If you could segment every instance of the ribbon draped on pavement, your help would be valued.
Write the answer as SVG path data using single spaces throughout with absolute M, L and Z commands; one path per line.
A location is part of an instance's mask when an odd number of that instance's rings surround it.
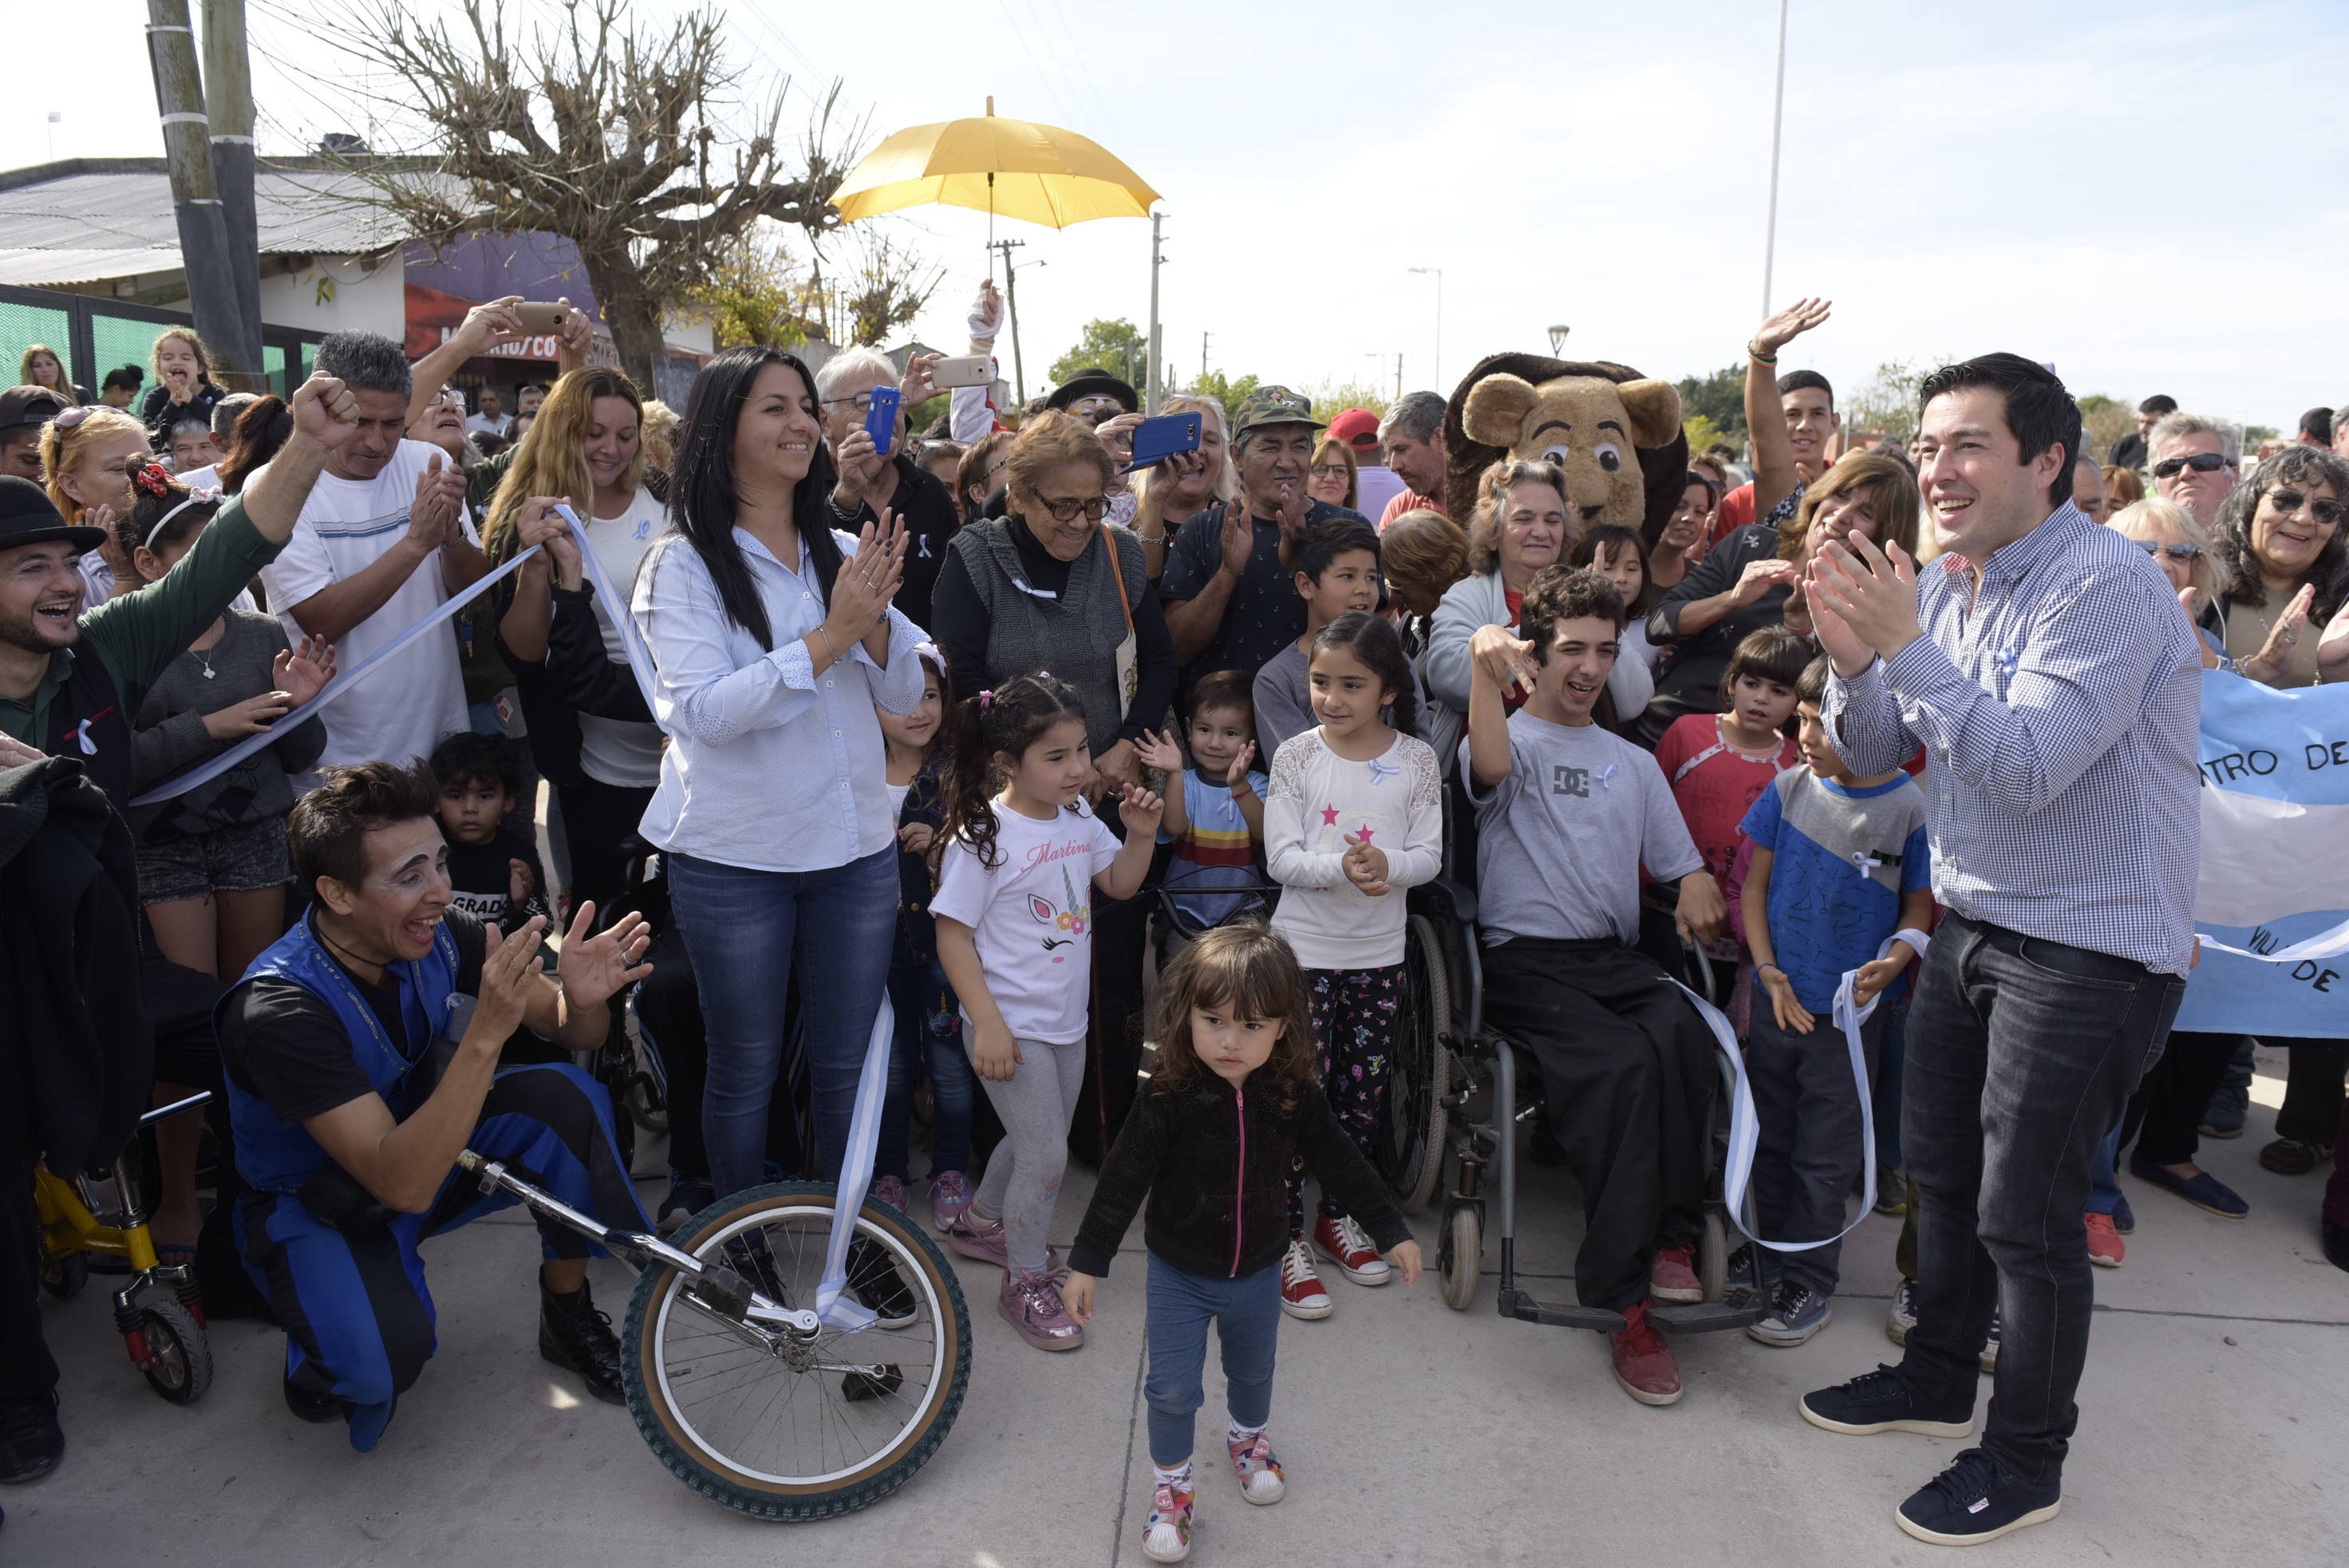
M 1856 1217 L 1834 1236 L 1804 1241 L 1777 1241 L 1762 1237 L 1745 1223 L 1746 1195 L 1758 1147 L 1758 1116 L 1742 1052 L 1731 1022 L 1707 1000 L 1677 980 L 1672 981 L 1705 1021 L 1733 1070 L 1733 1083 L 1728 1155 L 1724 1177 L 1724 1199 L 1732 1224 L 1759 1246 L 1783 1252 L 1808 1251 L 1840 1240 L 1872 1212 L 1877 1196 L 1874 1127 L 1872 1099 L 1861 1030 L 1881 999 L 1882 992 L 1862 1004 L 1856 1000 L 1857 968 L 1842 975 L 1833 1004 L 1832 1019 L 1843 1034 L 1861 1112 L 1860 1159 L 1864 1189 Z M 1903 941 L 1914 949 L 1921 961 L 1930 943 L 1925 932 L 1905 928 L 1886 940 L 1876 955 L 1880 961 Z M 1754 1005 L 1766 1005 L 1766 994 L 1756 990 Z

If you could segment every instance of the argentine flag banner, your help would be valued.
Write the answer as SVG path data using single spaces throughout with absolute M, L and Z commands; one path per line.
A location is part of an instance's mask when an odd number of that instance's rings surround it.
M 2349 683 L 2280 691 L 2227 671 L 2205 672 L 2200 735 L 2202 857 L 2194 914 L 2203 948 L 2175 1025 L 2178 1030 L 2318 1039 L 2349 1038 Z

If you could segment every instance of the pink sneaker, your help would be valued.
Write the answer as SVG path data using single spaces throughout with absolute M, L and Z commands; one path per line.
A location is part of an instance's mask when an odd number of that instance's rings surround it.
M 1692 1245 L 1657 1247 L 1651 1265 L 1651 1296 L 1657 1301 L 1684 1303 L 1701 1302 L 1703 1298 L 1702 1284 L 1692 1268 L 1695 1250 Z
M 945 1228 L 948 1248 L 964 1256 L 987 1262 L 1009 1271 L 1008 1241 L 1001 1220 L 990 1220 L 983 1225 L 973 1224 L 967 1205 L 966 1210 Z M 1057 1248 L 1048 1246 L 1048 1272 L 1057 1272 L 1061 1266 Z
M 892 1176 L 876 1178 L 870 1184 L 867 1196 L 904 1212 L 906 1206 L 906 1192 L 905 1180 Z
M 1028 1275 L 1007 1270 L 999 1295 L 999 1312 L 1030 1345 L 1044 1351 L 1068 1351 L 1082 1347 L 1085 1331 L 1068 1317 L 1058 1286 L 1050 1276 Z
M 968 1210 L 971 1197 L 966 1175 L 959 1171 L 935 1173 L 930 1185 L 935 1228 L 942 1233 L 947 1232 L 955 1220 Z
M 1250 1438 L 1227 1441 L 1227 1449 L 1234 1470 L 1239 1481 L 1245 1501 L 1252 1504 L 1269 1505 L 1278 1502 L 1285 1494 L 1285 1480 L 1282 1469 L 1266 1434 L 1260 1431 Z
M 1195 1490 L 1179 1490 L 1170 1484 L 1154 1487 L 1153 1506 L 1144 1524 L 1143 1552 L 1147 1558 L 1156 1563 L 1178 1563 L 1187 1558 L 1191 1545 L 1192 1519 L 1195 1495 Z

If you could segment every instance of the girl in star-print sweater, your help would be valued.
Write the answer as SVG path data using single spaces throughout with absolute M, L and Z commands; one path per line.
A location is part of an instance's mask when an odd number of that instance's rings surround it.
M 1285 888 L 1271 924 L 1292 946 L 1306 974 L 1325 1092 L 1340 1121 L 1367 1158 L 1372 1151 L 1404 998 L 1405 888 L 1434 877 L 1441 867 L 1441 790 L 1435 753 L 1414 735 L 1417 702 L 1410 665 L 1392 623 L 1370 613 L 1340 617 L 1316 636 L 1309 651 L 1309 693 L 1317 725 L 1284 742 L 1274 759 L 1264 815 L 1268 868 Z M 1309 1236 L 1306 1227 L 1300 1165 L 1289 1177 L 1290 1242 L 1283 1262 L 1282 1304 L 1291 1317 L 1323 1318 L 1334 1309 L 1313 1265 L 1316 1252 L 1357 1284 L 1383 1285 L 1392 1272 L 1359 1224 L 1324 1194 Z

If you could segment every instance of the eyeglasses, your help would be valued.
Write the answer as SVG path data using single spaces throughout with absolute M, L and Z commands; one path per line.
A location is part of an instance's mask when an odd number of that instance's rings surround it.
M 1347 477 L 1350 472 L 1344 464 L 1326 464 L 1315 466 L 1309 470 L 1311 476 L 1324 478 L 1339 478 Z
M 869 412 L 872 402 L 872 395 L 869 390 L 853 397 L 825 400 L 825 407 L 852 407 L 861 413 Z
M 2200 554 L 2200 547 L 2192 544 L 2158 544 L 2152 541 L 2134 540 L 2137 545 L 2149 556 L 2164 556 L 2173 560 L 2190 563 Z
M 1108 507 L 1107 496 L 1097 496 L 1088 499 L 1066 500 L 1040 499 L 1042 504 L 1057 522 L 1065 523 L 1072 521 L 1081 513 L 1089 521 L 1100 521 L 1104 515 Z
M 2288 514 L 2296 513 L 2305 504 L 2317 522 L 2329 526 L 2338 524 L 2344 510 L 2341 502 L 2323 499 L 2311 500 L 2299 491 L 2282 487 L 2268 492 L 2268 498 L 2278 514 Z
M 2210 472 L 2231 464 L 2221 453 L 2203 452 L 2187 456 L 2164 459 L 2154 464 L 2152 472 L 2157 480 L 2172 478 L 2189 468 L 2198 472 Z

